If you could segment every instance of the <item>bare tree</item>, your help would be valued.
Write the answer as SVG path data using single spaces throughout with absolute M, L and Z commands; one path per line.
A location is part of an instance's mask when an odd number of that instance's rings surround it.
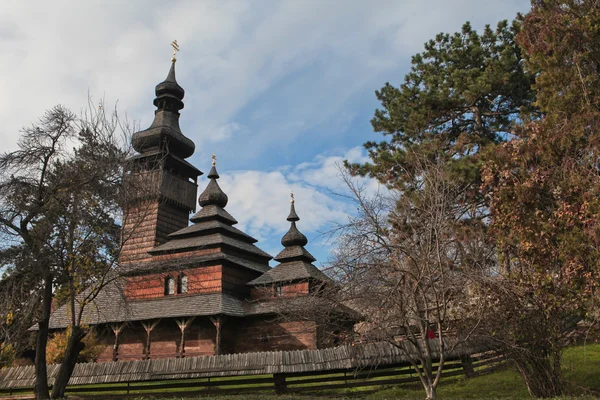
M 81 339 L 87 334 L 81 323 L 85 306 L 91 302 L 102 288 L 118 275 L 115 270 L 121 244 L 119 219 L 125 193 L 122 189 L 123 172 L 128 154 L 126 133 L 130 130 L 121 124 L 116 112 L 106 114 L 102 102 L 98 108 L 92 106 L 79 118 L 61 106 L 49 110 L 35 126 L 24 129 L 17 150 L 0 156 L 0 228 L 4 236 L 12 239 L 2 251 L 5 273 L 2 283 L 9 289 L 3 292 L 4 301 L 2 314 L 16 313 L 24 320 L 37 321 L 36 366 L 35 394 L 38 399 L 51 398 L 48 390 L 45 355 L 52 301 L 69 304 L 71 332 L 64 358 L 54 384 L 52 398 L 61 398 L 82 347 Z
M 344 173 L 344 178 L 359 213 L 342 227 L 336 253 L 328 272 L 340 286 L 333 293 L 337 302 L 351 306 L 361 312 L 363 320 L 356 330 L 361 341 L 381 341 L 388 342 L 402 351 L 419 377 L 429 399 L 436 399 L 436 392 L 447 357 L 467 341 L 481 320 L 482 312 L 472 300 L 469 289 L 481 274 L 487 274 L 494 263 L 494 251 L 485 240 L 484 229 L 478 210 L 469 209 L 464 201 L 467 191 L 448 174 L 441 164 L 423 161 L 414 167 L 414 181 L 419 182 L 418 187 L 410 192 L 399 192 L 393 188 L 386 194 L 366 195 L 364 189 Z M 435 359 L 438 367 L 432 367 Z

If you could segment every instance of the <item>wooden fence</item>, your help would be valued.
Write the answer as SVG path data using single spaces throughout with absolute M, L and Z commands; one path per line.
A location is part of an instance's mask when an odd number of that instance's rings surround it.
M 174 359 L 89 364 L 78 364 L 70 381 L 66 394 L 81 397 L 104 398 L 123 398 L 143 395 L 166 396 L 191 396 L 201 394 L 224 394 L 254 392 L 270 392 L 280 393 L 377 387 L 419 381 L 418 377 L 399 351 L 392 346 L 381 344 L 351 347 L 345 346 L 331 349 L 256 353 Z M 502 361 L 503 357 L 492 350 L 471 354 L 453 354 L 444 366 L 443 377 L 461 375 L 472 376 L 491 371 Z M 18 398 L 31 393 L 34 378 L 31 374 L 33 367 L 17 367 L 0 371 L 0 396 Z M 49 366 L 49 384 L 53 382 L 57 367 Z

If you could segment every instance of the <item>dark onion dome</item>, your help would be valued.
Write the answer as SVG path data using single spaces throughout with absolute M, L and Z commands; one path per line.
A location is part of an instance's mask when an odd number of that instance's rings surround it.
M 282 245 L 286 247 L 298 245 L 299 246 L 303 246 L 307 245 L 308 241 L 305 235 L 302 234 L 297 228 L 295 222 L 292 221 L 291 226 L 287 233 L 283 237 L 281 241 Z
M 167 77 L 164 81 L 158 84 L 155 89 L 156 97 L 153 102 L 156 107 L 155 116 L 153 123 L 148 129 L 138 132 L 133 135 L 132 142 L 133 148 L 140 153 L 158 150 L 162 150 L 182 158 L 190 157 L 194 153 L 195 147 L 194 143 L 182 133 L 179 124 L 180 111 L 184 106 L 182 100 L 184 96 L 184 89 L 177 83 L 175 75 L 175 61 L 173 61 Z
M 175 62 L 172 62 L 167 78 L 162 82 L 158 84 L 155 88 L 155 94 L 158 98 L 162 96 L 168 96 L 172 97 L 176 99 L 181 103 L 181 108 L 178 109 L 183 108 L 183 102 L 181 101 L 184 97 L 185 92 L 183 88 L 177 83 L 175 75 Z M 157 99 L 154 100 L 154 105 L 158 107 L 159 105 Z
M 291 226 L 287 233 L 282 238 L 281 242 L 284 247 L 295 246 L 303 246 L 307 245 L 309 239 L 298 230 L 296 226 L 296 222 L 300 219 L 296 213 L 295 209 L 293 193 L 292 192 L 291 199 L 291 203 L 289 216 L 287 217 L 287 221 L 291 222 Z
M 303 247 L 308 243 L 308 239 L 296 228 L 296 222 L 300 219 L 295 210 L 295 202 L 293 192 L 291 198 L 290 212 L 287 219 L 291 224 L 290 228 L 287 233 L 283 236 L 281 242 L 284 248 L 275 258 L 275 260 L 283 263 L 288 261 L 301 260 L 308 262 L 315 261 L 315 258 Z
M 215 205 L 223 208 L 227 205 L 228 201 L 228 197 L 222 190 L 218 184 L 216 180 L 219 179 L 219 176 L 216 169 L 216 157 L 213 153 L 212 167 L 207 177 L 211 180 L 210 181 L 206 188 L 199 197 L 199 204 L 203 207 L 211 205 Z

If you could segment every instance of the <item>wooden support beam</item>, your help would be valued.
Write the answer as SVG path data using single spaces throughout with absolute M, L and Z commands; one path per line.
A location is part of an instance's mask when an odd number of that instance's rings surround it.
M 111 324 L 110 326 L 115 336 L 115 339 L 113 349 L 112 361 L 117 361 L 118 359 L 119 339 L 119 335 L 121 331 L 122 331 L 126 324 L 124 322 L 119 324 L 120 323 Z
M 222 351 L 222 343 L 221 345 L 222 339 L 221 340 L 222 334 L 222 326 L 225 321 L 225 316 L 217 315 L 219 316 L 211 317 L 210 318 L 216 329 L 215 346 L 215 355 L 221 355 Z
M 183 358 L 184 357 L 185 349 L 185 333 L 186 329 L 192 322 L 195 318 L 196 317 L 189 317 L 191 318 L 183 319 L 177 319 L 176 322 L 180 329 L 181 333 L 181 338 L 179 352 L 179 357 Z
M 157 320 L 143 321 L 141 323 L 147 333 L 146 344 L 144 351 L 145 352 L 144 357 L 144 359 L 150 359 L 151 339 L 151 333 L 153 329 L 157 326 L 160 321 L 160 319 L 155 319 Z

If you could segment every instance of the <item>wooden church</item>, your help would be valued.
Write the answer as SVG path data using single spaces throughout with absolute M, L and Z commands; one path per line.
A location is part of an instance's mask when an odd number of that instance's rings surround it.
M 183 107 L 184 89 L 176 82 L 174 57 L 167 78 L 156 86 L 154 104 L 156 108 L 154 120 L 150 128 L 133 134 L 132 145 L 138 153 L 131 161 L 130 182 L 143 183 L 143 187 L 130 203 L 123 215 L 124 239 L 118 278 L 100 292 L 94 302 L 85 308 L 84 323 L 104 333 L 101 337 L 106 346 L 97 361 L 107 361 L 212 355 L 258 351 L 313 349 L 336 345 L 339 335 L 352 330 L 353 318 L 347 318 L 341 326 L 321 323 L 305 316 L 281 318 L 281 306 L 286 302 L 312 298 L 318 290 L 329 283 L 328 278 L 312 264 L 316 259 L 304 248 L 308 239 L 295 227 L 299 218 L 292 198 L 289 216 L 290 228 L 281 241 L 284 249 L 274 258 L 279 264 L 272 269 L 269 265 L 271 256 L 256 246 L 257 240 L 236 228 L 236 219 L 225 210 L 229 198 L 219 187 L 215 156 L 208 176 L 208 183 L 198 198 L 200 209 L 195 213 L 198 176 L 203 174 L 186 160 L 195 150 L 195 144 L 181 132 L 179 125 L 180 111 Z M 50 326 L 52 330 L 64 330 L 69 323 L 67 308 L 62 306 L 51 315 Z

